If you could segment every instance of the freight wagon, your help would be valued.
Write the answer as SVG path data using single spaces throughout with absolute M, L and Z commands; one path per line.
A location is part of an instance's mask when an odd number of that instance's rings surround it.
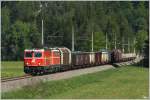
M 122 61 L 127 61 L 135 59 L 136 54 L 134 53 L 122 53 Z
M 94 59 L 91 58 L 93 58 L 93 54 L 89 52 L 73 52 L 72 55 L 72 62 L 73 68 L 79 68 L 89 66 L 93 64 L 94 63 Z

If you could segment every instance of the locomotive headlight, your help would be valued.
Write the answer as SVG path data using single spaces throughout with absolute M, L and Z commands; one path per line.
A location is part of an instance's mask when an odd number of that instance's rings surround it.
M 27 62 L 26 64 L 28 65 L 30 63 Z
M 40 65 L 42 63 L 37 63 Z

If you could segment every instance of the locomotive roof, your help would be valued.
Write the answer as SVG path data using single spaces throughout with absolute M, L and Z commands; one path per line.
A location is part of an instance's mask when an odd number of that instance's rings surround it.
M 65 47 L 55 47 L 51 48 L 45 47 L 44 48 L 40 48 L 28 49 L 23 50 L 26 51 L 38 51 L 51 50 L 56 51 L 61 50 L 65 51 L 64 50 L 70 51 L 71 50 Z
M 44 51 L 44 49 L 25 49 L 25 51 Z

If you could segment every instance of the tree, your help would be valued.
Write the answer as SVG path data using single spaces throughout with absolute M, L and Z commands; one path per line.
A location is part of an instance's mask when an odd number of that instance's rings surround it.
M 138 53 L 139 53 L 143 52 L 141 51 L 144 44 L 144 42 L 148 37 L 147 36 L 147 32 L 143 30 L 139 31 L 138 32 L 136 38 L 136 49 Z
M 99 51 L 101 49 L 105 48 L 105 37 L 103 33 L 101 32 L 95 32 L 93 37 L 94 39 L 94 44 L 93 42 L 94 46 L 94 51 Z
M 75 50 L 86 51 L 91 51 L 91 34 L 94 33 L 94 39 L 95 45 L 94 49 L 98 50 L 105 47 L 105 36 L 107 33 L 108 41 L 108 49 L 110 50 L 114 49 L 115 40 L 116 38 L 117 48 L 121 49 L 123 44 L 127 44 L 129 40 L 131 50 L 132 48 L 131 52 L 133 52 L 134 45 L 133 44 L 134 39 L 136 39 L 136 51 L 139 52 L 144 44 L 144 40 L 147 39 L 149 31 L 149 14 L 148 1 L 134 1 L 130 2 L 130 1 L 121 2 L 117 1 L 113 2 L 108 1 L 92 1 L 82 2 L 78 1 L 74 2 L 54 1 L 13 1 L 15 2 L 7 1 L 2 1 L 2 34 L 1 33 L 2 39 L 2 60 L 14 60 L 18 59 L 23 58 L 23 50 L 26 48 L 38 48 L 42 47 L 41 42 L 41 29 L 42 23 L 41 25 L 42 18 L 44 22 L 44 46 L 52 47 L 55 46 L 63 46 L 67 47 L 71 50 L 72 33 L 73 29 L 75 34 Z M 60 38 L 49 38 L 49 36 L 64 36 Z M 81 40 L 77 38 L 86 38 L 86 40 Z M 125 46 L 127 52 L 128 46 Z
M 9 46 L 10 45 L 11 45 L 10 50 L 11 54 L 9 55 L 14 55 L 14 58 L 12 59 L 19 60 L 21 58 L 23 58 L 23 53 L 25 48 L 30 48 L 31 46 L 31 44 L 29 40 L 30 36 L 29 33 L 30 35 L 29 31 L 30 32 L 29 24 L 21 21 L 19 20 L 17 21 L 12 25 L 11 30 L 12 31 L 10 31 L 12 35 L 11 38 Z
M 144 66 L 149 67 L 149 39 L 148 39 L 144 41 L 143 53 L 144 55 Z
M 9 7 L 8 9 L 5 5 L 3 8 L 2 6 L 2 13 L 1 11 L 2 18 L 1 16 L 2 20 L 1 19 L 2 23 L 2 25 L 1 29 L 2 27 L 1 35 L 2 39 L 1 37 L 2 44 L 1 42 L 1 46 L 2 50 L 1 48 L 2 52 L 2 59 L 7 59 L 7 50 L 6 50 L 8 45 L 9 45 L 7 41 L 8 39 L 9 41 L 9 36 L 7 34 L 10 28 L 10 12 Z
M 41 42 L 41 33 L 39 33 L 35 22 L 33 23 L 31 23 L 29 27 L 29 31 L 30 29 L 29 33 L 29 37 L 25 37 L 28 38 L 30 39 L 28 39 L 30 43 L 30 47 L 34 48 L 38 48 L 42 47 Z

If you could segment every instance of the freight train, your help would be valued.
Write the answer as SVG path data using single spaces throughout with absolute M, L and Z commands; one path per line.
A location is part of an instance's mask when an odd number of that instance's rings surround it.
M 80 68 L 94 66 L 102 65 L 111 63 L 115 63 L 120 62 L 127 61 L 135 59 L 136 55 L 134 53 L 130 53 L 124 54 L 118 49 L 117 49 L 110 51 L 103 50 L 96 52 L 79 52 L 81 51 L 75 52 L 71 52 L 68 48 L 64 47 L 54 47 L 56 48 L 52 48 L 34 49 L 28 49 L 24 50 L 24 71 L 25 73 L 34 75 L 48 73 L 52 73 L 56 72 L 63 71 Z

